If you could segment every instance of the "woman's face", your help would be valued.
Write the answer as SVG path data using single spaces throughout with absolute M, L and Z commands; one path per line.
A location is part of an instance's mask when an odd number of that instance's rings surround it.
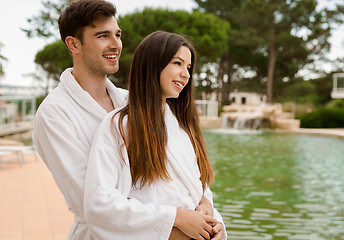
M 160 81 L 161 93 L 163 102 L 165 102 L 167 98 L 178 98 L 180 93 L 189 81 L 190 75 L 189 70 L 191 66 L 191 53 L 189 49 L 182 45 L 172 59 L 162 71 L 160 74 Z

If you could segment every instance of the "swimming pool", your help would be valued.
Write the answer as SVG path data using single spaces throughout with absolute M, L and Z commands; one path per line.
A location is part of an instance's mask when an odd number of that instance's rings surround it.
M 215 181 L 211 187 L 214 194 L 215 205 L 224 218 L 230 239 L 244 239 L 248 240 L 265 239 L 298 239 L 321 240 L 344 239 L 344 139 L 325 137 L 267 132 L 260 134 L 225 134 L 208 130 L 203 132 L 216 177 Z

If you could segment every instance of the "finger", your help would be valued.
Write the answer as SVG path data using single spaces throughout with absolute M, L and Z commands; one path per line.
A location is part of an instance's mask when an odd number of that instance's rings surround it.
M 222 240 L 223 232 L 223 224 L 221 223 L 217 223 L 215 227 L 213 227 L 213 231 L 215 234 L 213 238 L 211 239 L 214 240 Z
M 210 235 L 208 231 L 204 230 L 200 232 L 202 233 L 201 234 L 204 239 L 210 239 Z
M 216 219 L 208 215 L 205 215 L 204 218 L 205 221 L 209 223 L 213 223 L 217 224 L 218 223 Z
M 213 234 L 213 230 L 212 226 L 208 224 L 204 224 L 203 229 L 208 232 L 208 233 Z
M 219 222 L 213 227 L 213 231 L 216 233 L 217 233 L 224 230 L 224 226 L 223 223 Z
M 204 240 L 203 236 L 201 235 L 200 234 L 197 238 L 197 240 Z
M 212 239 L 213 240 L 222 240 L 222 235 L 220 232 L 216 234 L 215 235 Z

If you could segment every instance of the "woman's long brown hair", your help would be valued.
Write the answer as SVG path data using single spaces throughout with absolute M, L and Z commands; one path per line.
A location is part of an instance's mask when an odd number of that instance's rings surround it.
M 166 100 L 171 110 L 177 119 L 180 125 L 186 132 L 189 136 L 195 151 L 201 176 L 200 179 L 204 188 L 210 184 L 213 179 L 213 173 L 207 152 L 205 143 L 200 129 L 196 106 L 194 102 L 195 96 L 195 92 L 192 79 L 192 74 L 196 56 L 195 51 L 191 44 L 183 37 L 177 34 L 160 31 L 157 31 L 149 35 L 138 45 L 134 54 L 131 66 L 129 78 L 129 98 L 128 105 L 119 112 L 119 130 L 123 138 L 128 154 L 133 185 L 134 187 L 138 181 L 141 187 L 148 183 L 148 185 L 160 179 L 171 180 L 166 168 L 166 156 L 167 134 L 162 105 L 162 99 L 160 85 L 160 74 L 177 52 L 181 46 L 187 47 L 190 51 L 192 56 L 189 82 L 180 93 L 178 98 Z M 124 132 L 123 125 L 123 119 L 127 115 L 127 128 Z

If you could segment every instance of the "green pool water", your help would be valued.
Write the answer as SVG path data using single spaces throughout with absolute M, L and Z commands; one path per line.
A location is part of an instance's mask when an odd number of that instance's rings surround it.
M 281 134 L 269 132 L 265 132 L 261 134 L 230 134 L 208 131 L 203 132 L 216 177 L 211 187 L 214 194 L 215 205 L 224 218 L 229 239 L 244 239 L 248 240 L 267 239 L 294 239 L 325 240 L 344 239 L 344 139 L 302 135 Z

